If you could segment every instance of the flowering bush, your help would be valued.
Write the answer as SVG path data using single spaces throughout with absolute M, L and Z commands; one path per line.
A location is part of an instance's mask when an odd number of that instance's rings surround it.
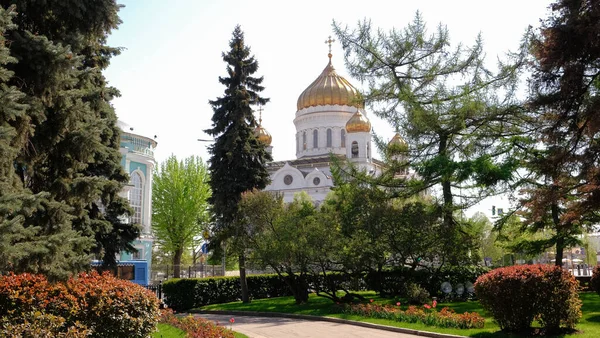
M 590 282 L 590 286 L 591 290 L 597 292 L 600 296 L 600 265 L 596 265 L 593 269 L 592 277 Z
M 90 273 L 82 273 L 78 276 L 67 281 L 68 292 L 76 298 L 81 310 L 76 314 L 76 319 L 91 329 L 96 337 L 109 337 L 113 338 L 124 337 L 146 337 L 155 329 L 159 316 L 159 302 L 155 295 L 147 289 L 128 281 L 115 278 L 107 272 L 101 275 L 94 271 Z
M 569 272 L 556 266 L 542 265 L 522 265 L 496 269 L 478 278 L 475 284 L 475 292 L 482 306 L 491 313 L 502 329 L 506 331 L 521 331 L 529 329 L 533 320 L 537 318 L 545 329 L 550 332 L 556 331 L 560 328 L 561 324 L 568 328 L 573 328 L 581 316 L 581 302 L 578 296 L 578 283 Z
M 34 313 L 24 313 L 18 321 L 10 320 L 4 317 L 0 318 L 0 337 L 25 337 L 48 338 L 82 338 L 89 337 L 90 331 L 78 323 L 65 329 L 65 319 L 61 317 L 48 314 L 43 314 L 38 311 Z
M 8 336 L 39 337 L 79 337 L 79 333 L 84 332 L 89 337 L 147 337 L 155 328 L 158 317 L 158 300 L 155 295 L 140 286 L 127 281 L 117 279 L 108 274 L 100 275 L 96 272 L 88 274 L 84 273 L 63 283 L 50 283 L 41 275 L 22 274 L 18 275 L 11 274 L 0 277 L 0 329 L 5 330 L 0 332 L 23 332 L 18 334 L 14 333 Z
M 469 313 L 458 314 L 447 307 L 438 312 L 432 305 L 426 304 L 422 307 L 410 306 L 405 310 L 401 309 L 398 302 L 396 307 L 389 305 L 379 305 L 371 303 L 367 304 L 344 305 L 341 312 L 348 314 L 374 318 L 393 320 L 400 322 L 415 323 L 419 322 L 431 326 L 465 329 L 474 328 L 484 328 L 485 319 L 475 312 Z
M 179 328 L 185 332 L 189 338 L 234 338 L 234 332 L 228 329 L 217 325 L 210 321 L 200 318 L 191 316 L 181 317 L 174 316 L 172 309 L 165 309 L 161 311 L 160 322 Z M 234 324 L 234 319 L 230 318 L 230 323 Z

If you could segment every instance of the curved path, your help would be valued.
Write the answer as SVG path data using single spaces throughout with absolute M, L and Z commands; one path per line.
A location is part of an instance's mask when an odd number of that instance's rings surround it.
M 223 326 L 230 327 L 229 319 L 233 317 L 236 321 L 232 326 L 233 330 L 244 334 L 251 338 L 284 338 L 288 337 L 299 338 L 312 338 L 317 337 L 338 338 L 361 338 L 365 337 L 374 338 L 414 338 L 419 336 L 410 334 L 387 331 L 373 328 L 362 327 L 354 325 L 320 321 L 274 317 L 237 316 L 218 314 L 195 314 L 198 316 L 216 322 Z

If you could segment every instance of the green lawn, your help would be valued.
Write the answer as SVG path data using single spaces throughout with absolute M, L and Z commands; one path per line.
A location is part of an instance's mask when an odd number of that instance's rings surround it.
M 185 338 L 186 336 L 185 332 L 177 328 L 167 324 L 159 323 L 157 325 L 158 332 L 153 333 L 152 338 Z
M 268 299 L 255 300 L 248 304 L 237 302 L 222 304 L 216 304 L 203 307 L 196 310 L 224 310 L 247 311 L 275 312 L 334 317 L 419 330 L 483 338 L 494 337 L 503 338 L 516 336 L 502 333 L 492 319 L 481 307 L 478 302 L 473 301 L 438 304 L 438 307 L 448 306 L 458 313 L 469 312 L 477 312 L 486 318 L 486 323 L 484 329 L 471 329 L 465 330 L 433 327 L 418 323 L 402 323 L 388 320 L 364 318 L 357 316 L 335 313 L 331 301 L 312 294 L 307 304 L 296 305 L 292 297 L 284 297 Z M 584 315 L 576 328 L 581 332 L 571 335 L 562 335 L 554 337 L 592 338 L 600 338 L 600 296 L 594 293 L 579 293 L 583 303 L 582 311 Z M 362 295 L 369 299 L 374 299 L 374 303 L 385 304 L 395 304 L 399 299 L 384 298 L 378 296 L 373 292 L 363 292 Z

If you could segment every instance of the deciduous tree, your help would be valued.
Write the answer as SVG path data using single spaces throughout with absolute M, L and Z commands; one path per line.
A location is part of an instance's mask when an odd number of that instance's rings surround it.
M 157 168 L 154 178 L 152 190 L 152 202 L 153 208 L 152 227 L 158 244 L 162 250 L 172 254 L 172 263 L 174 267 L 174 277 L 179 279 L 181 262 L 185 250 L 191 251 L 196 241 L 207 227 L 209 218 L 209 207 L 208 200 L 211 195 L 208 172 L 200 157 L 191 157 L 179 162 L 173 154 Z

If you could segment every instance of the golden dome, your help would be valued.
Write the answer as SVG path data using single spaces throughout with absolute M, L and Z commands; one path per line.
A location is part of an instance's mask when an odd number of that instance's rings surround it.
M 367 117 L 363 115 L 360 111 L 357 111 L 348 121 L 345 128 L 348 133 L 363 132 L 371 132 L 371 124 Z
M 256 138 L 267 146 L 271 146 L 270 145 L 272 141 L 272 136 L 268 133 L 266 129 L 264 128 L 259 124 L 255 129 L 254 131 Z
M 297 101 L 297 111 L 309 107 L 323 105 L 334 105 L 353 106 L 359 108 L 363 108 L 364 106 L 362 97 L 358 90 L 350 84 L 347 80 L 336 73 L 331 61 L 331 54 L 329 54 L 329 62 L 319 77 L 302 92 Z
M 388 146 L 396 145 L 401 146 L 408 146 L 407 142 L 398 134 L 400 133 L 396 133 L 393 138 L 392 138 L 388 144 Z

